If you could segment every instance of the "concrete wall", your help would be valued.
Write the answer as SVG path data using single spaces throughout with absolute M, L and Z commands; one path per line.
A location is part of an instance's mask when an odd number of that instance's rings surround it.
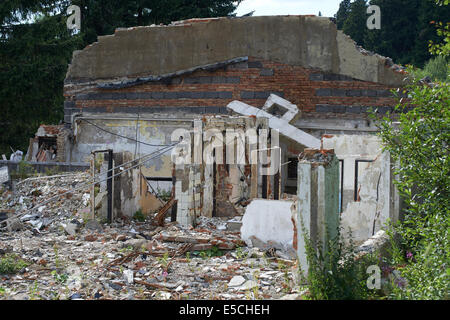
M 340 74 L 361 80 L 389 85 L 401 85 L 403 76 L 399 73 L 395 72 L 386 58 L 361 52 L 352 40 L 336 29 L 336 25 L 327 18 L 304 16 L 270 16 L 263 17 L 203 19 L 199 21 L 186 21 L 167 26 L 140 27 L 116 30 L 114 35 L 99 37 L 98 41 L 82 50 L 74 52 L 72 61 L 67 74 L 67 81 L 83 81 L 95 79 L 108 79 L 166 74 L 224 61 L 238 57 L 251 56 L 263 59 Z
M 204 139 L 198 143 L 192 145 L 191 164 L 182 164 L 176 165 L 176 178 L 175 196 L 178 201 L 177 214 L 177 220 L 184 224 L 191 224 L 195 221 L 195 217 L 201 215 L 209 217 L 214 216 L 220 217 L 227 216 L 234 216 L 237 212 L 234 205 L 239 201 L 245 201 L 251 198 L 251 188 L 256 190 L 256 198 L 261 192 L 261 183 L 258 179 L 258 169 L 251 166 L 249 162 L 251 158 L 250 150 L 259 148 L 257 136 L 255 141 L 256 145 L 250 146 L 250 141 L 246 135 L 247 130 L 267 129 L 267 119 L 261 119 L 246 117 L 205 117 L 200 120 L 195 120 L 195 126 L 191 135 L 191 142 L 196 140 L 195 132 L 202 132 Z M 230 162 L 227 146 L 234 148 L 234 163 Z M 241 131 L 242 136 L 227 135 L 227 130 Z M 216 156 L 215 160 L 208 161 L 208 156 L 213 154 L 213 150 Z M 237 148 L 238 142 L 242 142 L 243 149 Z M 218 134 L 209 136 L 213 129 Z M 237 163 L 237 159 L 241 159 L 246 163 Z

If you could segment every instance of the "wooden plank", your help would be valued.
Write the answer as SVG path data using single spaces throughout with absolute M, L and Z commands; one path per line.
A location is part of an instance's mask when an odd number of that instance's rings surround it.
M 166 214 L 169 210 L 177 201 L 177 199 L 176 201 L 173 195 L 166 204 L 162 207 L 154 218 L 158 225 L 160 226 L 164 226 L 164 219 Z

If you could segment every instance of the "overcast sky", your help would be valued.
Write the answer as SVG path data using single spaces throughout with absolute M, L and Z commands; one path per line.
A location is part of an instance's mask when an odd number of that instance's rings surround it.
M 255 10 L 254 16 L 275 15 L 304 15 L 311 14 L 318 15 L 319 11 L 321 12 L 323 16 L 332 17 L 338 10 L 341 0 L 244 0 L 237 9 L 237 17 Z

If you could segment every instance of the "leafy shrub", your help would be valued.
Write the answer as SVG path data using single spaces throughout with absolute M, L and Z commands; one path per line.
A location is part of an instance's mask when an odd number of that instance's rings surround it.
M 142 211 L 142 209 L 137 210 L 133 216 L 134 219 L 140 222 L 144 222 L 146 218 Z
M 423 69 L 417 69 L 413 71 L 414 75 L 419 79 L 421 79 L 427 76 L 431 78 L 434 81 L 447 81 L 450 77 L 450 65 L 445 57 L 441 56 L 437 56 L 437 57 L 430 59 L 425 65 Z
M 27 263 L 13 254 L 8 254 L 1 258 L 0 259 L 0 274 L 13 274 L 18 272 L 29 265 Z
M 394 226 L 399 238 L 399 249 L 402 253 L 393 262 L 407 282 L 405 288 L 394 289 L 391 298 L 398 299 L 448 299 L 450 248 L 449 234 L 450 226 L 450 164 L 448 158 L 450 138 L 450 88 L 448 83 L 439 83 L 433 86 L 420 85 L 417 79 L 413 79 L 413 83 L 407 87 L 409 98 L 408 104 L 415 107 L 406 113 L 399 113 L 395 121 L 389 115 L 379 122 L 380 131 L 379 135 L 384 143 L 385 150 L 389 151 L 396 165 L 394 172 L 398 178 L 396 185 L 405 203 L 403 221 Z M 404 109 L 404 101 L 400 100 L 395 110 Z M 394 126 L 393 121 L 399 122 Z M 406 254 L 410 257 L 405 260 Z
M 307 259 L 309 267 L 308 274 L 304 276 L 304 280 L 308 283 L 310 299 L 319 300 L 356 300 L 373 298 L 377 296 L 380 292 L 374 292 L 369 289 L 367 285 L 368 274 L 366 269 L 371 265 L 376 265 L 378 262 L 375 255 L 366 255 L 362 257 L 358 257 L 356 250 L 350 235 L 349 244 L 346 244 L 339 229 L 338 235 L 333 239 L 328 240 L 324 250 L 323 242 L 318 241 L 315 245 L 309 237 L 304 236 Z M 303 235 L 307 234 L 304 229 Z

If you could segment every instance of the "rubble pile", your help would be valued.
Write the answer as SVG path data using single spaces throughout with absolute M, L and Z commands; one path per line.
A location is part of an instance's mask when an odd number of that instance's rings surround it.
M 280 259 L 275 250 L 263 250 L 246 247 L 240 236 L 238 225 L 241 217 L 236 217 L 228 222 L 220 218 L 198 218 L 196 227 L 184 227 L 167 219 L 164 227 L 157 226 L 150 216 L 144 223 L 124 218 L 108 224 L 95 220 L 89 220 L 89 187 L 83 188 L 89 177 L 88 173 L 79 173 L 72 175 L 46 179 L 31 179 L 18 183 L 14 192 L 4 190 L 0 196 L 0 212 L 7 212 L 8 221 L 16 216 L 17 227 L 3 221 L 0 231 L 0 259 L 13 256 L 15 261 L 23 263 L 19 272 L 0 274 L 0 299 L 121 299 L 300 299 L 303 293 L 298 283 L 298 270 L 295 260 Z M 42 206 L 38 204 L 56 195 L 62 196 Z M 73 193 L 65 193 L 73 188 L 78 189 Z

